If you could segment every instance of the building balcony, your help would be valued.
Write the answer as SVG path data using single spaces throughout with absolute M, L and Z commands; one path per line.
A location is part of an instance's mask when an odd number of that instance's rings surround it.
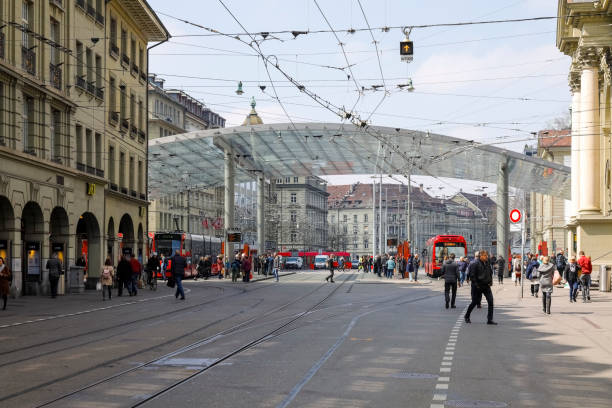
M 125 68 L 128 68 L 130 64 L 130 59 L 124 52 L 121 56 L 121 64 L 124 65 Z
M 87 14 L 95 18 L 96 13 L 96 9 L 95 8 L 92 4 L 88 4 L 87 7 Z
M 87 165 L 86 168 L 86 172 L 90 174 L 94 175 L 96 174 L 96 170 L 93 166 Z
M 117 124 L 119 120 L 119 116 L 118 112 L 111 111 L 110 113 L 109 111 L 109 122 L 112 124 Z
M 2 32 L 0 32 L 0 59 L 4 59 L 5 57 L 5 34 Z
M 110 189 L 113 191 L 118 191 L 118 187 L 117 184 L 113 183 L 110 183 Z
M 128 119 L 121 119 L 121 129 L 127 131 L 129 128 L 129 123 Z
M 63 0 L 50 0 L 49 3 L 54 5 L 61 9 L 63 9 Z
M 103 15 L 101 13 L 97 12 L 96 13 L 96 18 L 95 16 L 96 22 L 97 22 L 102 25 L 104 25 L 105 21 L 105 19 Z
M 84 77 L 80 76 L 77 76 L 76 79 L 76 87 L 77 87 L 85 91 L 87 90 L 87 85 Z
M 137 197 L 137 192 L 135 190 L 131 190 L 130 193 L 131 196 L 135 198 Z
M 139 130 L 138 133 L 138 141 L 142 143 L 146 140 L 146 134 L 143 130 Z
M 75 5 L 76 3 L 76 6 L 81 8 L 84 12 L 85 10 L 85 0 L 76 0 Z
M 127 195 L 128 193 L 128 189 L 125 187 L 121 187 L 120 190 L 121 193 Z
M 62 71 L 60 66 L 59 65 L 55 65 L 50 63 L 50 81 L 53 87 L 54 87 L 59 90 L 61 90 L 62 86 Z
M 146 72 L 144 72 L 141 68 L 140 73 L 140 80 L 144 83 L 146 83 L 147 79 L 147 75 Z
M 95 95 L 97 99 L 103 100 L 104 98 L 104 91 L 101 87 L 97 87 L 95 91 Z
M 119 54 L 119 49 L 115 42 L 111 42 L 109 48 L 109 52 L 110 56 L 114 57 L 115 59 L 118 58 Z
M 96 169 L 95 172 L 96 176 L 99 177 L 103 178 L 104 176 L 104 170 L 98 169 Z
M 146 200 L 146 195 L 144 193 L 140 193 L 139 196 L 140 199 L 142 200 Z
M 137 136 L 138 132 L 138 130 L 136 126 L 132 125 L 130 127 L 130 136 L 134 138 Z
M 22 68 L 27 72 L 32 75 L 36 75 L 36 55 L 34 51 L 26 47 L 22 47 Z
M 88 82 L 87 85 L 87 90 L 90 94 L 95 95 L 96 87 L 94 82 Z
M 139 71 L 139 67 L 135 64 L 132 64 L 131 69 L 131 73 L 133 76 L 137 76 Z
M 85 166 L 86 168 L 85 164 L 77 162 L 76 165 L 77 170 L 82 171 L 84 172 L 85 170 Z

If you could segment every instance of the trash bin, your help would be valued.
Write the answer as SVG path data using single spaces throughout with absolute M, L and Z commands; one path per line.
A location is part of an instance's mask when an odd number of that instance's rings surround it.
M 83 281 L 84 269 L 83 267 L 73 265 L 69 267 L 68 282 L 68 287 L 69 293 L 80 293 L 84 292 L 84 285 Z
M 600 278 L 599 276 L 600 290 L 602 292 L 610 292 L 611 290 L 610 273 L 610 266 L 606 265 L 601 265 L 600 268 Z

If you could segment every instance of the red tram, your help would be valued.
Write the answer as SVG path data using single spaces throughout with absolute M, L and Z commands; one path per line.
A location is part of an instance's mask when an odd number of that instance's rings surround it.
M 438 235 L 429 239 L 426 244 L 426 253 L 424 254 L 425 270 L 430 277 L 435 278 L 441 276 L 440 269 L 445 256 L 455 254 L 456 260 L 460 257 L 467 256 L 467 244 L 465 238 L 459 235 Z
M 154 235 L 151 250 L 156 252 L 160 255 L 164 254 L 167 257 L 171 257 L 177 249 L 181 255 L 187 259 L 187 267 L 185 270 L 185 278 L 196 276 L 196 266 L 201 256 L 210 255 L 214 264 L 216 258 L 221 252 L 221 238 L 178 232 L 159 232 Z M 169 275 L 168 271 L 165 275 Z

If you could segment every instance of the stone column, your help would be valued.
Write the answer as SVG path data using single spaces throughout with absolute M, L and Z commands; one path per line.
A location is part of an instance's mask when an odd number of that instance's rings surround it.
M 509 220 L 508 205 L 508 185 L 507 162 L 505 155 L 499 164 L 498 171 L 498 178 L 496 195 L 497 211 L 496 215 L 497 231 L 497 256 L 503 256 L 507 261 Z
M 264 217 L 265 211 L 265 201 L 264 197 L 265 187 L 265 178 L 262 173 L 257 180 L 257 239 L 259 247 L 258 248 L 258 254 L 260 255 L 265 252 L 265 221 Z
M 579 158 L 580 164 L 579 168 L 580 180 L 579 187 L 580 191 L 579 212 L 586 214 L 600 214 L 600 177 L 599 106 L 598 66 L 587 65 L 583 67 L 581 75 L 580 114 L 580 153 Z
M 580 120 L 581 116 L 580 105 L 581 95 L 580 88 L 578 87 L 573 91 L 572 100 L 571 125 L 571 216 L 575 217 L 580 207 L 580 144 L 581 140 L 580 133 Z
M 225 235 L 224 239 L 225 245 L 225 254 L 231 262 L 234 252 L 234 245 L 227 242 L 227 231 L 234 228 L 234 215 L 235 208 L 234 203 L 235 197 L 234 193 L 235 177 L 235 166 L 234 159 L 231 152 L 225 152 L 224 173 L 224 183 L 225 187 L 224 206 L 224 223 Z

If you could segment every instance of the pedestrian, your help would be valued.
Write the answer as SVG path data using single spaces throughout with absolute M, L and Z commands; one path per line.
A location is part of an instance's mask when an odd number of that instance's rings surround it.
M 116 268 L 117 288 L 117 296 L 121 298 L 123 291 L 124 287 L 128 289 L 129 293 L 128 279 L 131 279 L 131 268 L 130 264 L 127 260 L 123 254 L 120 258 Z
M 234 261 L 232 262 L 230 267 L 231 271 L 231 278 L 233 283 L 237 282 L 237 281 L 240 271 L 241 266 L 240 255 L 236 253 Z
M 471 302 L 464 317 L 466 323 L 471 323 L 470 316 L 473 308 L 477 306 L 482 296 L 484 295 L 488 303 L 487 324 L 492 325 L 497 325 L 497 323 L 493 321 L 493 297 L 491 289 L 492 282 L 492 278 L 488 264 L 488 252 L 483 250 L 479 252 L 479 257 L 475 259 L 470 272 L 470 278 L 472 281 L 473 289 Z
M 160 263 L 161 277 L 164 282 L 166 279 L 166 268 L 167 264 L 165 254 L 162 253 L 161 256 Z
M 449 256 L 445 256 L 443 264 L 441 268 L 441 272 L 444 277 L 445 281 L 445 308 L 448 309 L 450 301 L 450 308 L 456 308 L 455 304 L 457 291 L 457 283 L 460 281 L 459 270 L 457 263 L 455 263 L 455 254 L 451 253 L 450 258 Z M 452 299 L 449 295 L 449 293 L 452 289 Z
M 523 264 L 522 266 L 522 261 L 520 255 L 516 254 L 515 255 L 512 260 L 512 266 L 515 276 L 515 286 L 516 286 L 521 283 L 520 282 L 522 274 Z
M 6 310 L 8 296 L 10 292 L 10 284 L 12 280 L 12 274 L 7 264 L 6 265 L 3 257 L 0 257 L 0 296 L 2 297 L 3 305 L 2 310 Z
M 499 284 L 503 284 L 504 271 L 505 267 L 505 259 L 500 255 L 497 259 L 497 270 L 498 282 Z
M 50 286 L 51 298 L 56 298 L 59 279 L 61 274 L 62 268 L 62 264 L 58 257 L 57 252 L 53 252 L 51 259 L 47 260 L 46 267 L 49 272 L 49 278 Z
M 540 265 L 537 259 L 537 254 L 532 254 L 526 269 L 526 278 L 530 280 L 531 292 L 531 296 L 538 297 L 539 289 L 539 274 L 538 269 Z
M 459 262 L 457 262 L 458 269 L 459 273 L 459 287 L 463 286 L 464 283 L 466 279 L 466 273 L 468 265 L 467 258 L 465 257 L 460 257 Z
M 325 279 L 327 281 L 331 281 L 329 282 L 334 283 L 333 276 L 334 278 L 334 272 L 335 264 L 334 266 L 335 258 L 332 254 L 328 259 L 327 264 L 328 262 L 328 269 L 330 273 Z
M 418 282 L 418 272 L 419 268 L 421 265 L 419 257 L 419 255 L 418 253 L 414 255 L 414 256 L 412 264 L 413 264 L 414 276 L 414 282 Z
M 103 300 L 104 302 L 106 299 L 106 293 L 108 293 L 108 299 L 111 300 L 112 294 L 113 279 L 115 274 L 110 257 L 107 257 L 101 272 L 101 277 L 100 279 L 102 288 Z
M 137 296 L 138 289 L 138 285 L 140 278 L 142 270 L 142 266 L 136 257 L 137 256 L 132 256 L 130 260 L 130 264 L 132 272 L 130 284 L 131 285 L 130 296 Z
M 590 289 L 591 281 L 592 265 L 590 257 L 585 256 L 584 250 L 579 252 L 580 257 L 577 262 L 581 269 L 581 275 L 580 280 L 582 288 L 583 300 L 583 304 L 590 300 Z
M 560 275 L 567 281 L 566 277 L 564 275 L 565 270 L 567 262 L 567 260 L 565 256 L 564 255 L 564 250 L 562 249 L 560 250 L 559 250 L 557 255 L 555 259 L 556 268 Z
M 218 255 L 216 261 L 216 266 L 218 273 L 218 279 L 222 279 L 223 278 L 224 270 L 223 256 L 222 255 Z
M 580 266 L 576 262 L 575 257 L 571 257 L 565 267 L 563 274 L 569 286 L 569 292 L 570 302 L 576 302 L 578 287 L 578 281 L 580 274 Z
M 248 283 L 250 282 L 251 264 L 250 258 L 246 255 L 248 254 L 244 254 L 242 255 L 241 264 L 241 270 L 243 274 L 243 282 Z
M 149 258 L 147 262 L 146 271 L 146 282 L 148 285 L 152 285 L 153 279 L 156 279 L 158 273 L 160 269 L 160 262 L 156 252 L 153 252 Z
M 276 256 L 276 254 L 269 253 L 271 254 L 268 255 L 267 264 L 267 273 L 268 275 L 272 275 L 274 273 L 273 271 L 274 267 L 274 263 Z
M 187 265 L 185 257 L 181 256 L 179 250 L 176 250 L 174 255 L 171 261 L 171 273 L 175 280 L 176 284 L 175 298 L 178 298 L 179 294 L 181 296 L 180 300 L 185 300 L 185 295 L 182 283 Z
M 382 272 L 382 260 L 380 255 L 376 255 L 376 257 L 374 263 L 374 267 L 373 269 L 375 274 L 380 278 L 383 276 L 381 276 Z
M 474 258 L 468 265 L 466 276 L 467 280 L 470 284 L 471 288 L 471 295 L 472 299 L 478 298 L 477 308 L 481 308 L 482 294 L 478 295 L 475 282 L 472 278 L 473 271 L 476 263 L 479 259 L 479 251 L 476 251 Z
M 273 275 L 274 273 L 275 281 L 277 282 L 279 281 L 279 277 L 280 269 L 282 265 L 282 257 L 281 255 L 277 253 L 273 259 L 271 263 L 272 269 Z
M 550 315 L 551 303 L 551 298 L 553 290 L 553 278 L 556 268 L 554 264 L 550 263 L 550 259 L 547 255 L 543 257 L 543 262 L 538 268 L 539 278 L 539 282 L 542 293 L 543 312 Z
M 395 268 L 395 261 L 393 257 L 389 257 L 389 258 L 387 261 L 386 268 L 387 268 L 385 276 L 388 278 L 386 279 L 390 279 L 393 277 L 393 273 Z

